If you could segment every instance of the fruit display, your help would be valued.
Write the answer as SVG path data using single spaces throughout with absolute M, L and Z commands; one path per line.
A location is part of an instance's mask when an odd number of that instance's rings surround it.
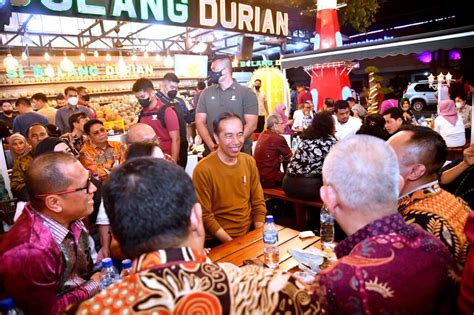
M 90 104 L 96 112 L 98 119 L 104 122 L 117 122 L 123 120 L 124 128 L 125 132 L 132 125 L 138 122 L 138 115 L 141 111 L 141 107 L 138 103 L 136 99 L 133 95 L 123 95 L 121 96 L 112 96 L 113 100 L 110 100 L 110 103 L 104 104 L 104 99 L 100 100 L 101 99 L 95 98 L 91 99 Z M 121 123 L 117 123 L 115 126 L 119 125 Z

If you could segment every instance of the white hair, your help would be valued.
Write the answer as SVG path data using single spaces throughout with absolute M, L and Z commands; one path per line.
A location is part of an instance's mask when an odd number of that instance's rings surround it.
M 399 185 L 400 177 L 398 161 L 394 152 L 383 140 L 372 136 L 364 135 L 357 135 L 348 137 L 333 146 L 325 159 L 322 172 L 325 184 L 331 186 L 336 190 L 343 205 L 351 209 L 355 209 L 361 211 L 382 211 L 392 209 L 397 205 L 399 193 Z

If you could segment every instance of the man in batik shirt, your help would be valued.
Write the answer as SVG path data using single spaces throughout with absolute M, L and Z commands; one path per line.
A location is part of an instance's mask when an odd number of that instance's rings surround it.
M 456 266 L 448 250 L 437 238 L 414 225 L 406 223 L 397 211 L 397 203 L 400 186 L 404 185 L 400 175 L 395 154 L 383 140 L 364 134 L 344 139 L 333 147 L 325 160 L 323 167 L 323 175 L 324 185 L 321 189 L 321 197 L 334 217 L 348 237 L 337 245 L 335 249 L 338 260 L 334 265 L 324 270 L 316 277 L 314 296 L 315 300 L 326 314 L 452 314 L 456 292 L 453 276 Z
M 102 121 L 94 119 L 84 124 L 84 131 L 89 140 L 84 146 L 80 152 L 80 157 L 79 159 L 84 166 L 94 175 L 98 175 L 101 181 L 105 181 L 114 167 L 120 165 L 125 159 L 125 150 L 121 143 L 117 142 L 108 141 L 108 135 Z
M 80 305 L 78 313 L 91 314 L 154 313 L 194 314 L 192 313 L 218 314 L 311 314 L 317 312 L 316 306 L 311 302 L 311 297 L 290 274 L 274 271 L 257 266 L 248 266 L 240 268 L 230 264 L 214 264 L 205 256 L 203 247 L 205 235 L 200 206 L 197 202 L 192 182 L 183 169 L 162 159 L 140 158 L 128 162 L 112 172 L 110 179 L 104 186 L 104 203 L 111 221 L 112 230 L 118 241 L 124 254 L 133 259 L 133 273 L 112 285 L 100 294 Z
M 437 178 L 437 174 L 445 162 L 447 154 L 447 148 L 444 140 L 438 133 L 426 127 L 415 127 L 408 130 L 402 130 L 387 141 L 397 154 L 401 175 L 405 181 L 405 187 L 401 190 L 398 209 L 408 223 L 414 223 L 437 237 L 444 243 L 460 266 L 464 265 L 466 259 L 468 247 L 468 242 L 464 232 L 464 228 L 470 209 L 465 202 L 444 190 L 440 188 Z
M 97 274 L 91 279 L 93 265 L 88 244 L 89 235 L 81 220 L 93 211 L 92 197 L 97 188 L 90 182 L 89 172 L 70 154 L 59 152 L 50 152 L 37 157 L 31 164 L 27 174 L 27 187 L 31 200 L 25 207 L 22 213 L 9 232 L 0 241 L 0 296 L 10 296 L 15 300 L 15 304 L 27 314 L 60 314 L 69 304 L 78 303 L 93 296 L 100 291 Z
M 78 159 L 80 152 L 84 146 L 87 138 L 84 133 L 84 125 L 89 121 L 89 117 L 83 112 L 79 112 L 71 115 L 68 120 L 70 127 L 72 131 L 68 133 L 61 135 L 60 138 L 67 142 L 73 150 L 72 152 Z

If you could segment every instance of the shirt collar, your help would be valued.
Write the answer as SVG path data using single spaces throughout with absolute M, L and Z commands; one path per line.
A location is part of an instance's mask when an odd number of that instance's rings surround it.
M 167 264 L 175 262 L 198 262 L 196 263 L 212 262 L 204 253 L 197 250 L 193 248 L 187 247 L 183 247 L 179 248 L 175 248 L 163 249 L 148 253 L 143 254 L 134 261 L 133 271 L 138 272 L 158 267 L 161 265 Z
M 30 205 L 28 205 L 30 211 L 37 215 L 42 219 L 44 224 L 49 229 L 56 244 L 60 245 L 64 240 L 68 233 L 73 233 L 68 229 L 67 229 L 56 221 L 48 216 L 41 213 L 37 211 Z M 74 225 L 81 229 L 85 229 L 84 223 L 80 220 L 75 220 L 71 225 L 71 230 Z
M 438 180 L 437 180 L 430 182 L 423 185 L 419 186 L 416 188 L 405 194 L 398 199 L 402 199 L 409 195 L 410 195 L 419 190 L 426 189 L 424 188 L 432 187 L 436 189 L 436 185 L 437 185 L 439 189 L 439 185 Z
M 405 227 L 406 223 L 400 214 L 396 213 L 382 218 L 374 221 L 363 227 L 353 234 L 349 236 L 344 240 L 337 245 L 335 249 L 336 254 L 338 258 L 348 255 L 356 245 L 368 238 L 373 237 L 379 235 L 383 235 L 392 233 L 397 231 Z
M 230 89 L 234 90 L 236 89 L 236 85 L 238 84 L 236 80 L 237 79 L 233 79 L 233 82 L 227 89 L 223 90 L 220 85 L 221 84 L 217 84 L 217 88 L 221 90 L 222 91 L 226 91 Z

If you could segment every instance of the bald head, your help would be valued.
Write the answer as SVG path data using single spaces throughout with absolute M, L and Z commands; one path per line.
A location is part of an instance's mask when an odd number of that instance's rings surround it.
M 32 161 L 28 169 L 26 176 L 26 185 L 28 192 L 31 197 L 36 195 L 49 193 L 57 191 L 61 191 L 66 189 L 70 186 L 75 175 L 68 173 L 68 166 L 80 163 L 73 155 L 62 152 L 49 152 L 39 156 Z
M 159 140 L 153 128 L 150 126 L 146 124 L 142 123 L 138 123 L 136 124 L 131 126 L 128 131 L 127 136 L 127 145 L 129 146 L 134 143 L 143 142 L 154 142 L 158 144 L 159 144 Z

